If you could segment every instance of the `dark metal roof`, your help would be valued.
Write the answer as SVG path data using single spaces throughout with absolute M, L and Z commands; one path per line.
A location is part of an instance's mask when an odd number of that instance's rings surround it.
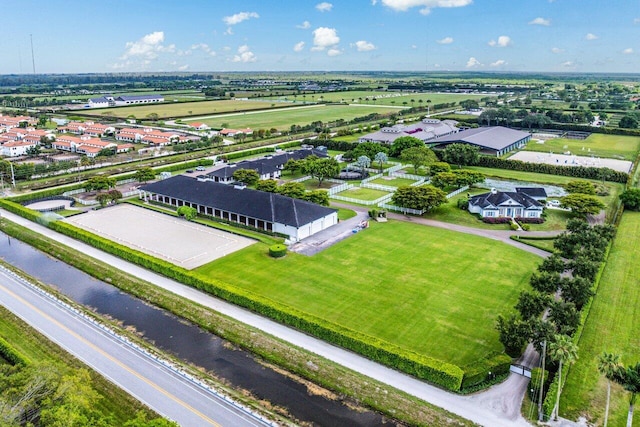
M 180 175 L 139 187 L 144 191 L 171 197 L 188 202 L 210 207 L 265 221 L 292 226 L 297 228 L 335 212 L 335 210 L 302 200 L 292 198 L 277 194 L 248 189 L 240 189 L 233 186 L 209 181 L 204 182 L 184 175 Z
M 525 138 L 530 137 L 529 133 L 499 126 L 493 127 L 484 127 L 469 129 L 453 134 L 441 137 L 431 142 L 436 144 L 461 142 L 476 145 L 482 148 L 487 148 L 498 151 L 503 149 Z
M 484 208 L 497 207 L 512 201 L 522 206 L 526 209 L 533 208 L 541 208 L 543 205 L 536 200 L 524 193 L 512 192 L 503 192 L 498 191 L 494 192 L 489 192 L 474 196 L 469 199 L 469 204 L 473 206 L 479 206 L 484 209 Z
M 145 100 L 164 99 L 165 98 L 161 95 L 153 95 L 148 94 L 144 95 L 123 95 L 116 98 L 116 100 L 124 101 L 143 100 Z

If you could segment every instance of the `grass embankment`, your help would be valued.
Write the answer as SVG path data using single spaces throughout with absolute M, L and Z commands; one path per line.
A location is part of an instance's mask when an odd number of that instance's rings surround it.
M 570 369 L 561 399 L 562 416 L 575 420 L 580 416 L 586 416 L 589 421 L 601 425 L 603 421 L 606 398 L 606 379 L 597 371 L 597 358 L 603 351 L 619 353 L 625 366 L 633 364 L 640 360 L 640 335 L 637 330 L 640 323 L 640 264 L 637 260 L 640 255 L 640 212 L 625 212 L 622 217 L 600 284 L 578 345 L 579 349 L 578 360 Z M 625 424 L 629 399 L 629 394 L 623 391 L 620 386 L 614 385 L 612 391 L 609 425 L 616 426 Z M 640 426 L 640 417 L 634 417 L 634 426 Z
M 569 139 L 563 138 L 554 138 L 546 140 L 543 144 L 532 140 L 527 145 L 525 150 L 529 151 L 542 152 L 547 153 L 551 152 L 561 154 L 569 151 L 575 155 L 588 157 L 593 156 L 605 158 L 611 158 L 631 161 L 635 161 L 640 147 L 640 137 L 603 134 L 596 134 L 594 133 L 584 140 Z
M 529 278 L 540 258 L 504 244 L 480 237 L 401 222 L 391 221 L 385 224 L 372 223 L 371 227 L 311 257 L 293 254 L 276 261 L 269 259 L 265 245 L 257 244 L 196 269 L 198 273 L 226 282 L 340 325 L 419 353 L 463 367 L 503 350 L 494 327 L 495 313 L 504 311 L 514 305 L 520 291 L 527 286 Z
M 131 396 L 122 390 L 69 354 L 60 347 L 47 339 L 3 307 L 0 305 L 0 337 L 10 343 L 12 347 L 30 360 L 42 363 L 49 363 L 58 367 L 63 371 L 71 371 L 79 369 L 87 369 L 91 377 L 91 386 L 101 397 L 96 403 L 96 409 L 103 414 L 112 416 L 114 420 L 113 425 L 122 425 L 127 421 L 135 418 L 137 411 L 142 410 L 152 417 L 158 416 Z
M 63 245 L 52 241 L 33 231 L 2 218 L 0 222 L 1 230 L 99 279 L 110 278 L 111 283 L 124 291 L 186 319 L 219 336 L 261 357 L 268 362 L 273 363 L 337 393 L 351 406 L 357 408 L 360 403 L 412 425 L 435 426 L 471 426 L 473 423 L 409 395 L 392 387 L 351 371 L 339 365 L 222 315 L 191 301 L 186 300 L 170 292 L 118 270 L 109 265 Z M 250 406 L 254 404 L 263 407 L 262 402 L 249 402 L 248 392 L 241 395 L 229 392 L 234 398 Z

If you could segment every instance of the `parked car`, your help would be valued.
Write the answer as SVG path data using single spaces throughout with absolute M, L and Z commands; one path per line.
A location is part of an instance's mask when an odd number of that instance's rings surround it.
M 196 171 L 204 171 L 206 170 L 205 166 L 197 166 L 196 169 Z
M 548 206 L 553 207 L 560 207 L 561 203 L 559 200 L 548 200 L 547 203 Z
M 185 173 L 192 173 L 195 171 L 191 169 L 189 169 L 185 171 L 187 172 Z

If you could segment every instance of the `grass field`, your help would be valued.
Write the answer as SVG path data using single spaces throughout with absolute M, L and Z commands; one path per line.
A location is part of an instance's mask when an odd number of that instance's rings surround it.
M 153 113 L 158 114 L 159 118 L 169 118 L 178 116 L 216 114 L 258 109 L 267 108 L 272 108 L 273 103 L 266 101 L 254 101 L 250 100 L 246 101 L 232 100 L 212 100 L 214 101 L 191 102 L 183 102 L 145 105 L 126 107 L 82 110 L 82 113 L 97 116 L 107 115 L 121 118 L 125 118 L 131 115 L 143 120 L 147 115 Z M 274 108 L 289 106 L 289 104 L 275 103 Z
M 266 128 L 264 129 L 275 128 L 281 130 L 289 130 L 292 124 L 306 125 L 316 121 L 328 122 L 342 119 L 348 121 L 358 117 L 366 116 L 372 113 L 378 113 L 382 114 L 394 111 L 398 111 L 398 107 L 360 106 L 334 105 L 319 105 L 278 110 L 280 111 L 265 111 L 242 114 L 244 113 L 226 115 L 217 117 L 192 119 L 207 124 L 212 127 L 222 127 L 223 122 L 230 128 L 239 128 L 250 127 L 254 129 Z
M 272 97 L 271 99 L 285 100 L 300 102 L 342 102 L 353 103 L 398 106 L 402 105 L 413 106 L 427 106 L 427 100 L 431 101 L 430 105 L 445 103 L 458 102 L 467 99 L 478 99 L 492 95 L 488 95 L 444 93 L 410 93 L 375 91 L 340 91 L 338 92 L 327 92 L 294 96 L 290 94 L 285 96 Z M 410 102 L 413 98 L 414 102 Z
M 503 351 L 494 327 L 496 313 L 509 311 L 515 303 L 519 292 L 528 286 L 528 279 L 541 258 L 505 244 L 476 236 L 402 222 L 391 221 L 383 224 L 372 223 L 370 229 L 360 232 L 312 257 L 292 253 L 278 260 L 269 258 L 266 244 L 257 244 L 201 267 L 196 271 L 344 326 L 421 353 L 462 366 L 468 365 L 493 353 Z
M 80 362 L 71 356 L 55 344 L 48 340 L 4 308 L 0 306 L 0 336 L 10 343 L 17 350 L 31 360 L 41 363 L 49 363 L 70 371 L 81 368 L 88 368 Z M 140 403 L 97 373 L 90 371 L 92 386 L 99 394 L 101 398 L 96 403 L 96 409 L 105 414 L 110 414 L 114 419 L 114 425 L 123 425 L 126 421 L 135 417 L 136 411 L 143 410 L 151 415 Z
M 416 182 L 416 181 L 410 179 L 402 178 L 398 178 L 388 179 L 388 177 L 383 178 L 379 178 L 369 182 L 375 184 L 391 186 L 397 187 L 404 186 L 408 186 Z
M 561 400 L 561 409 L 564 416 L 573 419 L 586 414 L 590 421 L 602 426 L 606 396 L 606 380 L 597 372 L 597 358 L 603 351 L 619 353 L 625 366 L 637 363 L 640 359 L 640 335 L 637 330 L 640 323 L 640 265 L 637 261 L 640 254 L 640 212 L 625 212 L 622 218 L 595 298 L 581 338 L 578 344 L 579 350 L 577 363 L 571 367 Z M 616 426 L 625 425 L 629 395 L 616 385 L 612 390 L 612 400 L 610 412 L 609 425 Z M 640 426 L 640 417 L 635 416 L 633 426 Z
M 527 144 L 526 151 L 532 151 L 549 153 L 551 151 L 557 154 L 569 151 L 573 154 L 581 156 L 588 156 L 592 155 L 604 158 L 612 158 L 631 161 L 635 161 L 640 147 L 640 137 L 599 134 L 591 134 L 586 140 L 578 140 L 561 138 L 557 138 L 546 140 L 543 145 L 532 140 Z
M 390 193 L 387 192 L 373 189 L 356 187 L 341 192 L 337 195 L 368 201 L 375 200 Z

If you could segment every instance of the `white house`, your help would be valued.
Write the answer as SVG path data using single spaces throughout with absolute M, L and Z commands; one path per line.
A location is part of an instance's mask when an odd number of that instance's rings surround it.
M 538 188 L 532 189 L 518 188 L 516 192 L 503 192 L 493 189 L 489 192 L 474 196 L 470 198 L 468 208 L 469 212 L 480 214 L 481 217 L 503 217 L 516 218 L 520 217 L 527 218 L 540 218 L 543 210 L 543 204 L 536 200 L 541 194 L 540 190 L 544 193 L 544 189 Z M 527 191 L 528 190 L 536 190 L 535 192 Z
M 28 149 L 36 147 L 40 142 L 36 143 L 27 141 L 11 141 L 2 145 L 2 155 L 9 157 L 16 157 L 26 155 Z

